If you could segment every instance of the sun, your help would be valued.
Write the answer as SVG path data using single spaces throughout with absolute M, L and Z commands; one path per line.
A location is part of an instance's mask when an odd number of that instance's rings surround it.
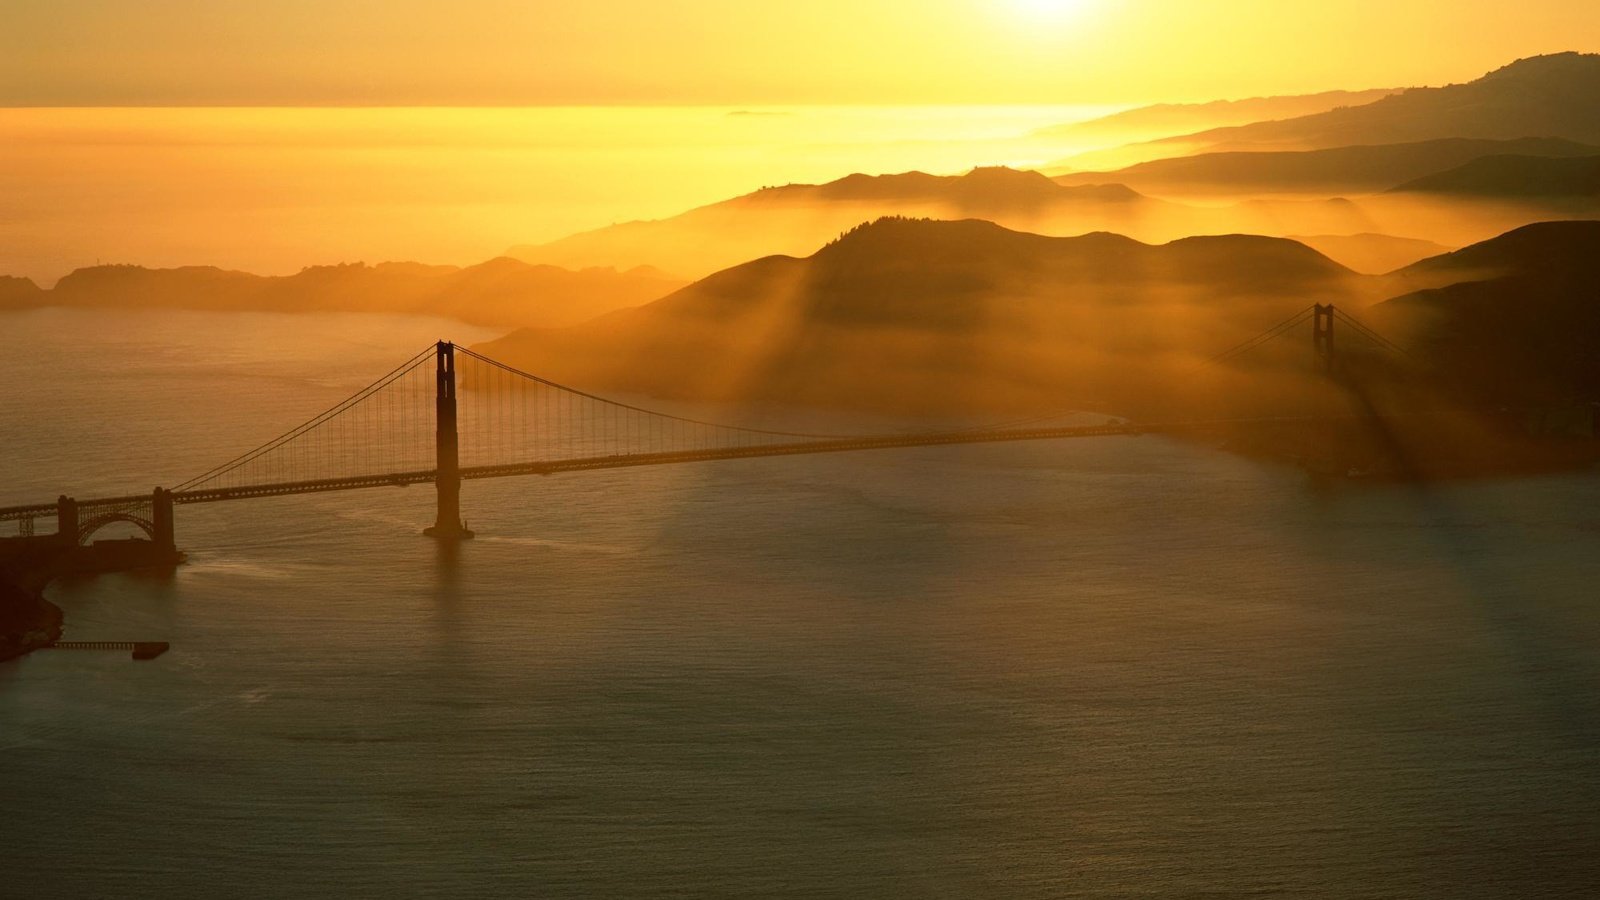
M 1009 0 L 1010 4 L 1019 15 L 1033 22 L 1062 22 L 1076 17 L 1090 7 L 1096 0 Z

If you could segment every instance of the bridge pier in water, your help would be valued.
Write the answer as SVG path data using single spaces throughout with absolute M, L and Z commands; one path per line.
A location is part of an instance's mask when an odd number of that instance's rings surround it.
M 436 345 L 436 455 L 435 480 L 437 496 L 436 524 L 423 530 L 425 535 L 445 540 L 460 540 L 474 538 L 474 533 L 466 528 L 460 514 L 460 497 L 461 479 L 459 459 L 459 438 L 457 416 L 457 387 L 454 346 L 451 342 L 439 341 Z

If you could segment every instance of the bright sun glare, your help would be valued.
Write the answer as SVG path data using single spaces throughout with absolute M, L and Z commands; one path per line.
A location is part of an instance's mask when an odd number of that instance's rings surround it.
M 1012 7 L 1025 18 L 1037 22 L 1061 22 L 1073 17 L 1084 11 L 1095 0 L 1011 0 Z

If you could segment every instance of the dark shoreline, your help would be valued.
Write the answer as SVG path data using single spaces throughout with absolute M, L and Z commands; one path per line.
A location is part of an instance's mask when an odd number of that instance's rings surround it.
M 43 598 L 42 594 L 30 594 L 18 591 L 16 595 L 8 596 L 3 602 L 9 606 L 27 606 L 18 617 L 13 610 L 8 610 L 6 632 L 0 635 L 0 663 L 17 658 L 35 650 L 49 647 L 61 638 L 64 616 L 61 609 Z M 19 621 L 26 630 L 14 630 Z M 8 591 L 13 587 L 8 585 Z
M 1516 420 L 1492 421 L 1476 415 L 1434 415 L 1421 423 L 1398 428 L 1404 421 L 1354 420 L 1219 428 L 1207 435 L 1219 449 L 1251 459 L 1293 465 L 1315 479 L 1383 483 L 1447 483 L 1499 478 L 1516 478 L 1593 470 L 1600 462 L 1600 437 L 1531 434 Z
M 0 543 L 0 662 L 16 658 L 34 650 L 46 647 L 60 639 L 64 622 L 64 612 L 43 597 L 44 588 L 58 576 L 57 563 L 63 553 L 50 540 L 38 538 L 17 538 Z
M 162 553 L 151 542 L 142 540 L 99 541 L 88 547 L 62 546 L 53 536 L 0 539 L 0 662 L 17 658 L 35 650 L 49 647 L 61 639 L 64 627 L 64 611 L 44 597 L 44 590 L 53 581 L 64 576 L 97 574 L 174 566 L 183 561 L 183 554 Z

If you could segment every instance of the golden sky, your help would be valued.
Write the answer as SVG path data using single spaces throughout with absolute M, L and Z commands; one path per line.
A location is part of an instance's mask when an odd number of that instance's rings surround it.
M 1600 3 L 1595 0 L 1152 0 L 823 0 L 778 4 L 741 0 L 329 0 L 4 0 L 0 5 L 0 106 L 105 105 L 399 105 L 1132 103 L 1226 98 L 1330 89 L 1405 86 L 1468 80 L 1515 58 L 1554 51 L 1600 49 Z

